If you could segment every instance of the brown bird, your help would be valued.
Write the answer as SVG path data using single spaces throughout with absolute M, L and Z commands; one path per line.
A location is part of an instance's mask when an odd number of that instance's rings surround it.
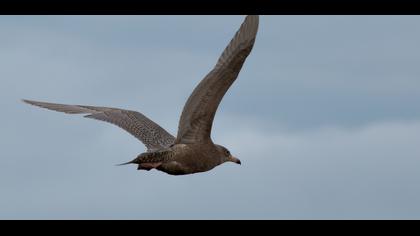
M 211 138 L 212 125 L 216 111 L 224 95 L 237 77 L 246 59 L 253 47 L 258 29 L 259 16 L 247 16 L 237 32 L 218 60 L 216 65 L 197 86 L 186 102 L 179 122 L 178 133 L 176 138 L 154 122 L 139 112 L 114 108 L 78 105 L 69 105 L 23 100 L 27 103 L 48 109 L 71 114 L 89 114 L 84 117 L 96 119 L 111 123 L 120 127 L 139 139 L 147 148 L 147 152 L 141 154 L 131 161 L 123 164 L 138 164 L 138 169 L 148 170 L 156 169 L 172 175 L 182 175 L 208 171 L 225 162 L 233 162 L 241 165 L 240 160 L 231 155 L 228 149 L 220 145 L 214 144 Z

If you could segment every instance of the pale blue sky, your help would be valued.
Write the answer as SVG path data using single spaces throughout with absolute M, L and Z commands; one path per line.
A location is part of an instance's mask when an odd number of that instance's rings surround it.
M 119 107 L 141 111 L 175 135 L 180 113 L 187 98 L 195 86 L 211 68 L 243 20 L 244 16 L 0 16 L 0 90 L 2 111 L 0 141 L 0 219 L 353 219 L 393 219 L 420 218 L 420 149 L 418 143 L 420 139 L 420 16 L 261 16 L 256 44 L 238 79 L 224 98 L 215 119 L 213 140 L 227 147 L 242 160 L 242 165 L 224 164 L 207 173 L 174 177 L 155 171 L 137 171 L 135 166 L 117 167 L 113 165 L 130 160 L 145 150 L 143 145 L 124 131 L 106 123 L 36 108 L 22 103 L 21 98 L 62 103 Z

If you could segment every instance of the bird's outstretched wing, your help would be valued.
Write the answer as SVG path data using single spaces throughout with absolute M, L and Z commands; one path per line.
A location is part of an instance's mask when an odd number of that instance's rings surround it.
M 237 77 L 247 57 L 250 53 L 253 47 L 258 29 L 259 16 L 247 16 L 240 28 L 222 54 L 213 70 L 204 78 L 194 90 L 187 101 L 184 107 L 179 123 L 177 138 L 175 143 L 189 143 L 206 142 L 210 140 L 211 128 L 217 108 L 221 101 L 224 95 Z
M 169 146 L 174 143 L 175 138 L 160 126 L 139 112 L 114 108 L 89 106 L 77 105 L 68 105 L 26 100 L 22 100 L 26 103 L 48 109 L 71 114 L 88 114 L 85 117 L 99 120 L 114 124 L 125 130 L 138 139 L 147 147 L 148 151 L 152 151 L 168 147 Z

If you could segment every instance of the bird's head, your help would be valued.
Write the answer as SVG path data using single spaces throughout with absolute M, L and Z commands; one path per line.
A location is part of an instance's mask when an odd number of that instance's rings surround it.
M 233 162 L 237 164 L 241 164 L 241 161 L 237 158 L 231 155 L 230 151 L 226 148 L 220 145 L 216 145 L 219 155 L 220 159 L 221 157 L 222 162 Z

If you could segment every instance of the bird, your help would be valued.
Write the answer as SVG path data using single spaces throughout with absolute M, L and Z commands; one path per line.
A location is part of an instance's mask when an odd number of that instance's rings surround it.
M 147 150 L 139 155 L 134 159 L 121 165 L 136 164 L 138 170 L 144 170 L 149 171 L 153 169 L 172 175 L 186 175 L 209 171 L 225 162 L 232 162 L 240 165 L 241 161 L 230 153 L 226 147 L 214 143 L 211 137 L 213 121 L 218 107 L 225 94 L 237 78 L 247 58 L 254 46 L 259 24 L 259 15 L 247 15 L 231 40 L 220 56 L 215 66 L 200 82 L 195 88 L 185 103 L 179 120 L 176 138 L 163 128 L 140 112 L 116 108 L 80 105 L 69 105 L 21 99 L 26 103 L 43 108 L 69 114 L 85 114 L 84 117 L 106 122 L 113 124 L 123 129 L 138 139 L 146 146 Z

